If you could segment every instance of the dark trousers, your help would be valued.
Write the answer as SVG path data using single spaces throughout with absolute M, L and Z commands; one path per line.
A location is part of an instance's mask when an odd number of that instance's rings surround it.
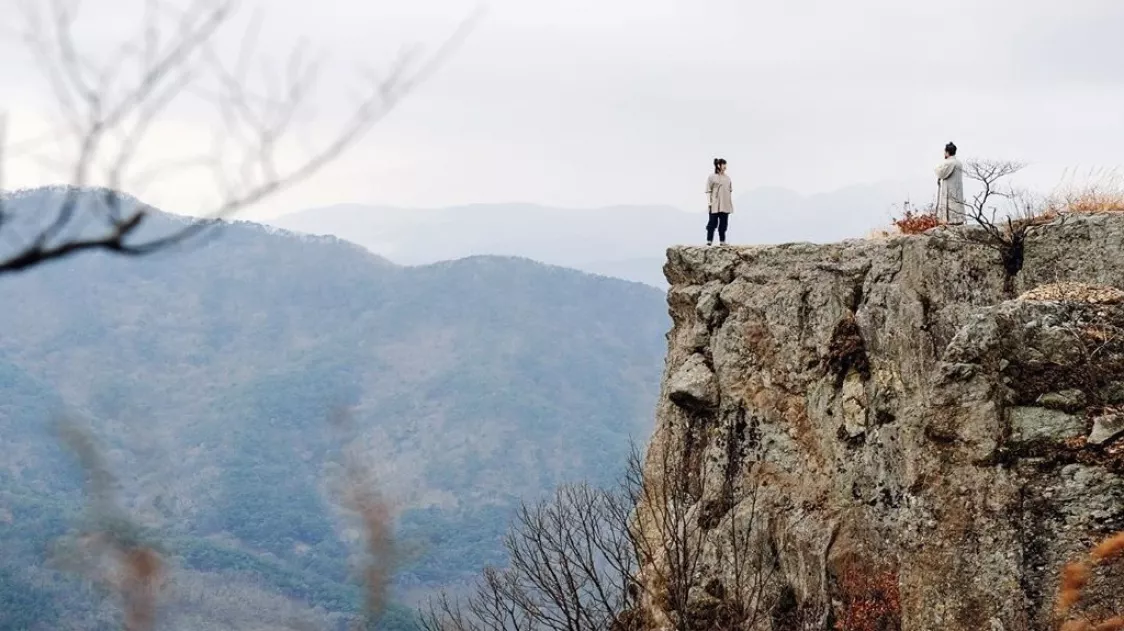
M 721 212 L 717 213 L 709 213 L 708 223 L 706 227 L 708 243 L 713 242 L 714 234 L 716 227 L 718 232 L 720 242 L 725 242 L 729 213 Z

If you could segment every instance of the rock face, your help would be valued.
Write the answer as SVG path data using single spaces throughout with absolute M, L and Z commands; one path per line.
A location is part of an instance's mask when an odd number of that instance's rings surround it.
M 658 557 L 644 568 L 647 619 L 652 628 L 716 628 L 713 620 L 680 624 L 684 611 L 762 610 L 753 622 L 743 614 L 740 629 L 831 629 L 859 603 L 879 603 L 884 619 L 916 631 L 1016 631 L 1057 628 L 1052 614 L 1060 567 L 1124 525 L 1124 305 L 1117 299 L 1124 284 L 1124 216 L 1086 216 L 1046 225 L 1026 238 L 1022 269 L 1010 277 L 996 251 L 966 238 L 972 228 L 938 228 L 923 235 L 825 245 L 793 244 L 773 247 L 671 248 L 665 268 L 672 325 L 657 425 L 645 464 L 645 482 L 657 486 L 684 475 L 690 527 L 696 528 L 688 607 L 667 596 L 670 560 Z M 1124 576 L 1095 576 L 1087 592 L 1102 599 L 1093 614 L 1124 610 Z M 884 586 L 864 595 L 854 577 L 884 577 Z M 750 554 L 734 554 L 735 533 L 750 529 Z M 745 577 L 764 568 L 771 578 L 750 589 Z M 637 527 L 651 531 L 658 520 L 641 518 Z M 745 559 L 769 558 L 748 571 Z M 1082 300 L 1078 286 L 1095 299 Z

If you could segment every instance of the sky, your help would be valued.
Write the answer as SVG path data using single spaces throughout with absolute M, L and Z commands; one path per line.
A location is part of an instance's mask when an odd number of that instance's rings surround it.
M 1118 35 L 1124 4 L 1115 0 L 949 0 L 923 3 L 883 0 L 508 0 L 291 0 L 243 4 L 217 42 L 224 56 L 245 39 L 247 16 L 261 15 L 260 54 L 279 59 L 300 39 L 326 60 L 314 102 L 291 143 L 282 143 L 281 164 L 298 164 L 310 144 L 336 137 L 361 65 L 386 68 L 404 46 L 439 47 L 467 17 L 483 10 L 465 41 L 428 77 L 340 158 L 298 186 L 283 190 L 247 211 L 252 218 L 341 203 L 431 207 L 478 203 L 524 202 L 582 208 L 622 204 L 665 204 L 693 210 L 703 203 L 702 187 L 714 156 L 728 159 L 736 190 L 776 186 L 810 194 L 866 183 L 927 181 L 946 141 L 958 143 L 962 156 L 1025 160 L 1032 166 L 1022 176 L 1037 189 L 1053 187 L 1065 173 L 1115 168 L 1124 142 L 1124 41 Z M 219 190 L 213 175 L 167 169 L 152 181 L 146 168 L 192 154 L 217 132 L 213 109 L 200 99 L 175 103 L 148 129 L 124 188 L 172 212 L 204 214 Z M 75 146 L 27 144 L 59 126 L 43 79 L 31 62 L 0 65 L 0 111 L 7 112 L 7 145 L 3 186 L 11 188 L 63 181 L 56 164 L 77 154 Z M 75 31 L 92 61 L 136 28 L 139 0 L 85 0 Z M 0 55 L 24 55 L 11 27 L 0 35 Z

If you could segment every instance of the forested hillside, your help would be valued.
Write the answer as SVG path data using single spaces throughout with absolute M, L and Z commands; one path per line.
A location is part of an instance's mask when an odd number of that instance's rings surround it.
M 6 448 L 0 452 L 0 629 L 91 627 L 114 618 L 89 590 L 77 590 L 46 563 L 51 543 L 82 520 L 81 473 L 50 428 L 61 412 L 91 428 L 121 486 L 120 497 L 130 513 L 168 550 L 180 577 L 165 613 L 170 628 L 252 628 L 280 616 L 332 619 L 358 606 L 358 595 L 348 576 L 346 532 L 328 500 L 326 481 L 341 446 L 356 444 L 399 509 L 399 543 L 405 555 L 395 583 L 400 600 L 464 580 L 485 564 L 503 561 L 498 541 L 518 500 L 535 498 L 564 479 L 611 479 L 624 460 L 630 436 L 644 437 L 650 430 L 668 321 L 662 293 L 649 287 L 511 258 L 477 257 L 422 267 L 399 267 L 337 238 L 303 237 L 246 223 L 224 225 L 187 247 L 137 260 L 97 254 L 75 256 L 0 280 L 0 432 Z M 351 408 L 355 434 L 344 440 L 326 420 L 342 405 Z

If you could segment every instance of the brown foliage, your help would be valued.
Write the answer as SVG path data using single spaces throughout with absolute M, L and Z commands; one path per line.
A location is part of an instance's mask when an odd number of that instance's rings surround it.
M 900 205 L 900 216 L 892 216 L 892 222 L 896 228 L 898 234 L 911 235 L 920 234 L 943 223 L 937 214 L 935 207 L 931 204 L 926 207 L 914 207 L 908 200 Z
M 897 572 L 892 570 L 873 571 L 869 568 L 856 563 L 848 563 L 844 567 L 839 580 L 839 588 L 842 598 L 842 606 L 837 613 L 834 627 L 836 631 L 895 631 L 901 628 L 901 606 Z
M 901 234 L 910 235 L 916 235 L 938 226 L 942 223 L 936 213 L 932 211 L 915 212 L 911 210 L 906 210 L 902 216 L 893 220 L 893 223 Z
M 1093 622 L 1086 619 L 1069 619 L 1072 608 L 1081 598 L 1091 578 L 1093 568 L 1116 559 L 1124 553 L 1124 532 L 1120 532 L 1101 541 L 1090 552 L 1087 559 L 1083 559 L 1069 563 L 1063 568 L 1057 600 L 1056 611 L 1059 617 L 1065 619 L 1060 626 L 1060 631 L 1117 631 L 1124 630 L 1124 616 L 1115 616 L 1100 622 Z

